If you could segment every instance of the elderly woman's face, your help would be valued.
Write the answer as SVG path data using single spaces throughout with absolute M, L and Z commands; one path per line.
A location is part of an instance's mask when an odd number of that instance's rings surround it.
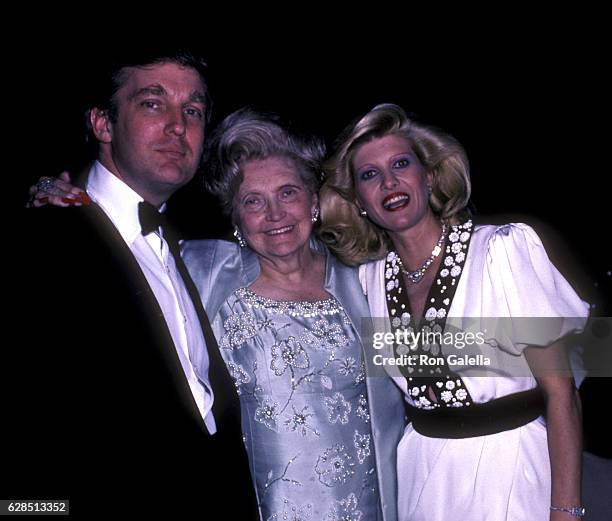
M 428 186 L 432 180 L 414 153 L 408 140 L 400 135 L 388 135 L 365 143 L 354 153 L 351 164 L 357 197 L 357 201 L 375 224 L 390 232 L 398 232 L 411 227 L 418 223 L 430 212 Z
M 261 256 L 268 258 L 277 257 L 286 257 L 297 253 L 303 248 L 308 248 L 310 235 L 312 231 L 312 216 L 317 203 L 317 196 L 308 191 L 295 166 L 290 160 L 280 157 L 271 157 L 263 160 L 250 160 L 243 165 L 243 179 L 235 199 L 235 207 L 237 218 L 243 237 L 252 249 Z

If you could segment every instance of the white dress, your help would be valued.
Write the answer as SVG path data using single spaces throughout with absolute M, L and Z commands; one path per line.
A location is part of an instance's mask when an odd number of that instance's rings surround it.
M 447 265 L 454 268 L 456 291 L 449 305 L 447 323 L 461 324 L 459 317 L 562 317 L 543 328 L 520 327 L 495 329 L 490 321 L 477 321 L 496 342 L 479 346 L 479 352 L 496 362 L 505 357 L 516 363 L 511 375 L 479 377 L 470 375 L 469 371 L 456 370 L 473 403 L 482 403 L 503 396 L 534 388 L 537 384 L 521 353 L 526 345 L 546 345 L 583 325 L 589 309 L 549 260 L 540 239 L 529 226 L 522 224 L 471 227 L 471 222 L 466 226 L 469 246 L 464 246 L 467 255 L 456 264 L 449 258 Z M 400 521 L 446 521 L 450 519 L 475 521 L 530 520 L 548 520 L 550 504 L 550 468 L 545 421 L 539 418 L 521 427 L 486 436 L 457 439 L 432 438 L 421 435 L 409 423 L 398 448 L 398 508 Z M 360 275 L 373 317 L 388 317 L 387 291 L 394 279 L 388 258 L 361 266 Z M 405 395 L 406 402 L 418 407 L 420 399 L 429 404 L 425 396 L 416 396 L 419 390 L 396 370 L 386 368 Z M 449 241 L 445 256 L 451 257 L 461 250 L 462 229 L 454 228 L 457 248 L 451 251 Z M 444 258 L 436 283 L 452 285 Z M 433 307 L 424 307 L 430 315 L 447 313 Z

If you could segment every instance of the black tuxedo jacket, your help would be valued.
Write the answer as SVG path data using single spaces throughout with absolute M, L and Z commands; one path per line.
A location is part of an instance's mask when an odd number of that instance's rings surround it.
M 3 346 L 2 390 L 4 403 L 3 490 L 8 498 L 71 499 L 71 513 L 116 512 L 121 511 L 167 513 L 193 512 L 202 519 L 212 519 L 214 510 L 226 510 L 232 519 L 254 519 L 256 508 L 240 427 L 236 390 L 224 366 L 211 378 L 215 395 L 214 413 L 219 433 L 209 436 L 191 394 L 162 312 L 133 255 L 110 221 L 96 205 L 86 207 L 25 210 L 18 232 L 13 260 L 17 263 L 7 272 L 13 283 L 10 299 L 11 309 L 8 324 L 14 338 Z

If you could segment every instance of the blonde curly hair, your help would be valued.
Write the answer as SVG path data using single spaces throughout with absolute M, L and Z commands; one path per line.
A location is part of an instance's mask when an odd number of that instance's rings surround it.
M 361 216 L 357 205 L 352 160 L 354 154 L 360 146 L 375 139 L 390 135 L 399 135 L 405 137 L 426 171 L 433 174 L 432 190 L 430 205 L 434 213 L 449 224 L 457 224 L 471 216 L 468 207 L 471 191 L 469 165 L 465 151 L 456 139 L 440 130 L 411 120 L 400 106 L 392 104 L 382 104 L 375 107 L 363 117 L 350 124 L 340 135 L 335 144 L 335 152 L 324 164 L 325 180 L 320 192 L 321 222 L 319 237 L 347 265 L 356 265 L 384 257 L 390 246 L 390 240 L 386 232 L 368 219 Z

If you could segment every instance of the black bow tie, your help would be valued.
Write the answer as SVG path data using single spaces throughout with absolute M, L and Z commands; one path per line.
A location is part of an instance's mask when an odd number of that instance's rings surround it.
M 142 235 L 145 236 L 161 227 L 163 228 L 167 223 L 165 216 L 159 212 L 157 208 L 145 201 L 139 203 L 138 209 L 139 215 L 139 219 L 142 231 Z

